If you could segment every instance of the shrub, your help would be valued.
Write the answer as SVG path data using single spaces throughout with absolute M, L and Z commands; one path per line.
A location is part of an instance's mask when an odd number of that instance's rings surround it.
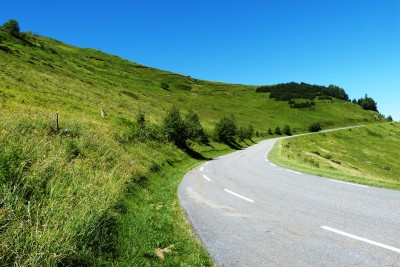
M 160 87 L 161 85 L 161 88 L 165 90 L 169 90 L 169 84 L 165 82 L 161 82 Z
M 292 133 L 289 125 L 285 125 L 283 131 L 284 134 L 290 136 L 292 135 Z
M 181 146 L 186 146 L 186 142 L 188 138 L 187 130 L 186 127 L 185 123 L 180 114 L 180 110 L 176 107 L 172 107 L 168 112 L 165 117 L 163 123 L 163 131 L 169 141 L 174 142 L 176 145 Z
M 238 136 L 240 142 L 242 142 L 246 140 L 251 140 L 254 134 L 254 129 L 252 125 L 250 123 L 247 128 L 243 127 L 240 127 L 237 132 L 237 136 Z
M 269 136 L 270 135 L 273 135 L 273 133 L 271 129 L 272 128 L 268 128 L 267 132 Z
M 391 115 L 390 114 L 387 118 L 388 121 L 391 122 L 393 121 L 393 119 Z
M 19 22 L 14 19 L 10 19 L 10 20 L 3 24 L 3 27 L 11 34 L 15 36 L 18 36 L 20 32 Z
M 222 142 L 227 143 L 231 143 L 235 142 L 235 139 L 237 135 L 238 130 L 233 117 L 224 117 L 220 119 L 220 120 L 216 125 L 214 131 L 215 136 L 216 140 Z
M 244 140 L 247 138 L 246 129 L 243 127 L 239 127 L 237 131 L 237 136 L 240 142 L 246 141 Z
M 279 126 L 278 125 L 275 129 L 274 133 L 278 135 L 282 135 L 281 131 Z
M 253 128 L 252 124 L 249 124 L 246 130 L 247 137 L 245 137 L 249 140 L 251 140 L 254 134 L 254 126 Z
M 198 115 L 194 112 L 190 110 L 186 115 L 184 120 L 185 128 L 185 129 L 187 133 L 187 138 L 192 140 L 195 141 L 199 141 L 205 143 L 208 141 L 208 138 L 204 131 L 204 130 L 200 122 Z
M 312 132 L 317 132 L 321 130 L 321 127 L 319 123 L 317 122 L 315 123 L 311 123 L 308 128 L 309 131 Z

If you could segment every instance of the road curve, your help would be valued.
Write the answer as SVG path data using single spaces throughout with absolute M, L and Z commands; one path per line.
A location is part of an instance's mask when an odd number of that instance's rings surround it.
M 266 156 L 278 139 L 269 139 L 261 142 L 246 149 L 212 160 L 193 169 L 185 175 L 178 189 L 178 193 L 181 204 L 196 233 L 218 266 L 400 266 L 400 192 L 336 181 L 326 178 L 294 172 L 275 165 L 268 161 Z

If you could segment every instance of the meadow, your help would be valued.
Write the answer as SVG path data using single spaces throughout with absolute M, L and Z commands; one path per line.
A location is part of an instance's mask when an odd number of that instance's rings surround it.
M 177 199 L 177 186 L 184 173 L 204 160 L 232 151 L 232 147 L 210 140 L 209 144 L 190 143 L 190 149 L 181 149 L 162 137 L 158 140 L 135 138 L 136 114 L 143 113 L 149 129 L 159 129 L 165 115 L 172 106 L 177 106 L 184 113 L 191 109 L 198 115 L 207 134 L 211 136 L 214 126 L 222 116 L 234 116 L 239 126 L 253 125 L 257 136 L 254 141 L 273 136 L 266 136 L 267 129 L 287 124 L 296 132 L 305 132 L 310 122 L 319 122 L 325 128 L 372 123 L 383 120 L 378 113 L 364 110 L 358 105 L 339 100 L 328 103 L 317 103 L 315 109 L 291 109 L 287 103 L 269 99 L 267 94 L 255 93 L 256 86 L 211 82 L 148 67 L 93 49 L 79 48 L 48 38 L 27 33 L 23 38 L 10 35 L 4 28 L 0 28 L 0 261 L 4 266 L 130 266 L 134 265 L 143 266 L 208 266 L 214 264 L 192 232 Z M 59 116 L 58 128 L 55 122 L 56 112 Z M 248 146 L 250 142 L 238 145 Z M 102 117 L 101 108 L 106 113 Z
M 363 126 L 363 127 L 296 137 L 289 139 L 279 141 L 270 154 L 270 159 L 276 163 L 287 168 L 303 172 L 361 184 L 391 189 L 400 190 L 400 170 L 399 166 L 400 136 L 400 123 L 393 122 L 383 124 Z

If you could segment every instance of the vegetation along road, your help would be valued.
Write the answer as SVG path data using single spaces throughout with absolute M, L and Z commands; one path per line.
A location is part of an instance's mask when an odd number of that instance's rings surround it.
M 396 191 L 313 176 L 280 167 L 270 162 L 268 158 L 268 153 L 280 138 L 263 141 L 247 149 L 230 154 L 205 163 L 186 174 L 179 188 L 179 196 L 181 204 L 201 241 L 219 266 L 396 266 L 400 261 L 400 215 L 397 211 L 400 204 L 400 192 Z

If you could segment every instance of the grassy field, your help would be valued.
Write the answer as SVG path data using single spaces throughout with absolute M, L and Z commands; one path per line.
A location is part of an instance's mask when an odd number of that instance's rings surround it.
M 151 266 L 158 265 L 207 266 L 213 264 L 192 233 L 177 201 L 177 185 L 185 172 L 205 158 L 231 151 L 228 146 L 210 141 L 210 146 L 195 144 L 188 150 L 183 150 L 166 141 L 142 140 L 132 137 L 136 124 L 135 117 L 140 111 L 144 113 L 148 125 L 154 128 L 159 127 L 167 110 L 175 104 L 185 113 L 189 108 L 198 114 L 206 132 L 210 134 L 216 122 L 223 116 L 235 115 L 238 126 L 246 126 L 251 123 L 259 133 L 265 133 L 267 129 L 288 124 L 298 132 L 305 132 L 310 122 L 320 122 L 324 128 L 375 122 L 381 120 L 377 113 L 363 110 L 357 105 L 337 100 L 329 104 L 317 104 L 315 110 L 303 109 L 290 109 L 286 102 L 277 102 L 268 98 L 268 94 L 256 94 L 254 86 L 227 84 L 200 80 L 190 77 L 150 68 L 92 49 L 77 48 L 49 38 L 31 35 L 21 38 L 11 36 L 0 26 L 0 262 L 4 265 L 27 266 L 65 266 L 134 265 Z M 57 111 L 59 115 L 59 130 L 55 127 L 54 116 Z M 160 83 L 168 83 L 169 89 L 163 89 Z M 164 261 L 159 255 L 166 247 Z M 104 118 L 100 113 L 101 107 L 107 113 Z
M 280 165 L 294 170 L 361 184 L 400 190 L 400 170 L 399 166 L 400 136 L 400 123 L 393 122 L 384 124 L 370 125 L 364 127 L 337 131 L 328 133 L 321 133 L 313 135 L 308 135 L 279 141 L 270 154 L 270 159 Z

